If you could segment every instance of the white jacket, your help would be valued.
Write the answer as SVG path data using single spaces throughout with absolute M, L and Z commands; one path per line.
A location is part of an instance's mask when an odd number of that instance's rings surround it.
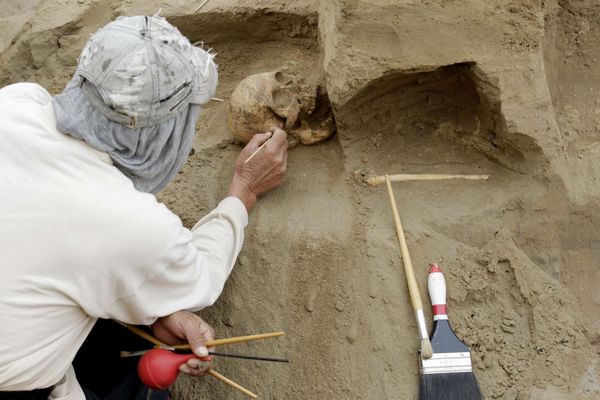
M 27 390 L 57 385 L 50 398 L 68 400 L 85 399 L 70 366 L 77 351 L 98 318 L 110 318 L 130 324 L 151 324 L 159 317 L 181 310 L 198 310 L 210 305 L 218 298 L 242 245 L 247 212 L 240 200 L 233 197 L 226 198 L 191 230 L 184 228 L 180 220 L 152 195 L 137 191 L 130 180 L 114 167 L 107 155 L 56 130 L 50 94 L 38 84 L 20 83 L 0 89 L 0 391 Z

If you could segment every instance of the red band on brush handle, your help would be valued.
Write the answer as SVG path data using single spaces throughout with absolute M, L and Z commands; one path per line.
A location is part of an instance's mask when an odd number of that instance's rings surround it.
M 440 267 L 436 264 L 430 264 L 429 268 L 428 283 L 428 287 L 429 295 L 431 300 L 433 316 L 433 320 L 443 319 L 447 319 L 446 298 L 446 287 L 444 275 Z
M 439 315 L 447 315 L 447 312 L 446 305 L 432 305 L 432 309 L 433 313 L 434 316 Z
M 429 273 L 432 273 L 437 272 L 442 273 L 442 271 L 438 264 L 432 263 L 429 266 Z

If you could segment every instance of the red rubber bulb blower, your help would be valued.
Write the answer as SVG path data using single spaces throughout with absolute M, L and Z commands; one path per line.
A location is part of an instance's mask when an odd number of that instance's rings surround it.
M 148 387 L 154 389 L 166 389 L 176 381 L 179 373 L 179 366 L 185 363 L 189 360 L 197 357 L 193 354 L 177 354 L 164 349 L 152 349 L 144 354 L 139 361 L 137 371 L 142 383 Z

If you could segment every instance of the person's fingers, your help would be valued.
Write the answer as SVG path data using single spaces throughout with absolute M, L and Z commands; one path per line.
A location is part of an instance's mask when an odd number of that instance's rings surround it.
M 269 133 L 270 132 L 275 135 L 276 134 L 278 135 L 283 134 L 287 135 L 285 131 L 279 127 L 275 126 L 273 126 L 269 129 Z
M 187 320 L 183 327 L 184 334 L 193 351 L 197 356 L 204 357 L 208 356 L 208 350 L 204 344 L 207 341 L 214 339 L 214 330 L 199 317 L 192 314 L 193 317 Z
M 274 128 L 271 128 L 272 135 L 271 140 L 273 142 L 273 146 L 279 147 L 283 147 L 284 145 L 287 149 L 287 133 L 283 130 L 277 127 L 272 127 Z
M 190 375 L 197 376 L 204 375 L 206 371 L 212 367 L 212 362 L 206 362 L 196 358 L 194 358 L 189 360 L 185 363 L 179 366 L 179 370 Z
M 280 184 L 281 182 L 285 176 L 287 170 L 287 166 L 288 152 L 284 151 L 277 156 L 276 161 L 276 168 L 274 171 L 278 180 Z
M 269 130 L 272 132 L 272 137 L 269 144 L 268 143 L 266 147 L 270 147 L 276 149 L 278 149 L 284 146 L 287 148 L 287 133 L 281 129 L 277 127 L 273 127 Z
M 284 170 L 287 170 L 288 153 L 286 150 L 284 154 L 283 164 Z
M 214 340 L 215 336 L 215 330 L 209 325 L 202 320 L 200 318 L 201 326 L 201 333 L 203 337 L 204 342 L 206 342 Z
M 205 369 L 198 369 L 190 368 L 187 364 L 183 364 L 179 367 L 179 371 L 187 374 L 193 376 L 200 376 L 205 375 L 207 370 L 211 368 L 210 367 Z
M 189 368 L 196 369 L 204 369 L 212 365 L 212 360 L 215 359 L 211 356 L 207 356 L 209 357 L 201 358 L 193 358 L 187 361 L 186 363 Z M 211 358 L 207 360 L 206 358 Z
M 186 365 L 188 364 L 186 363 L 179 365 L 179 371 L 185 373 L 189 374 L 192 373 L 192 369 Z
M 245 149 L 252 150 L 253 150 L 261 146 L 267 140 L 271 137 L 272 133 L 270 132 L 268 133 L 263 133 L 255 134 L 248 143 L 245 147 Z

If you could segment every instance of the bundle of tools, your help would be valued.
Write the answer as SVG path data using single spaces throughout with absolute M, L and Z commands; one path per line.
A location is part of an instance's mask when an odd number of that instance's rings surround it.
M 169 345 L 162 342 L 147 332 L 138 327 L 130 325 L 125 325 L 130 331 L 145 339 L 154 345 L 154 349 L 131 352 L 125 351 L 121 352 L 121 357 L 141 356 L 138 366 L 138 374 L 142 382 L 147 386 L 154 389 L 166 389 L 176 381 L 179 373 L 179 366 L 194 358 L 199 358 L 191 352 L 189 344 L 177 345 Z M 205 347 L 212 347 L 284 336 L 285 332 L 273 332 L 268 333 L 212 340 L 205 343 Z M 211 351 L 208 355 L 260 361 L 289 363 L 289 360 L 280 358 L 252 356 Z M 208 369 L 206 373 L 254 399 L 258 398 L 256 394 L 212 369 Z
M 387 187 L 399 243 L 411 301 L 415 314 L 421 341 L 420 357 L 421 371 L 420 400 L 481 400 L 482 397 L 472 369 L 470 349 L 456 335 L 449 324 L 446 306 L 446 286 L 444 276 L 438 264 L 429 264 L 428 289 L 432 305 L 433 323 L 432 335 L 428 335 L 418 286 L 414 273 L 413 267 L 391 184 L 390 176 L 374 177 L 371 182 L 378 184 L 385 180 Z M 423 180 L 446 179 L 487 179 L 488 175 L 426 175 Z M 393 180 L 397 181 L 412 180 L 419 180 L 418 175 L 395 175 Z

